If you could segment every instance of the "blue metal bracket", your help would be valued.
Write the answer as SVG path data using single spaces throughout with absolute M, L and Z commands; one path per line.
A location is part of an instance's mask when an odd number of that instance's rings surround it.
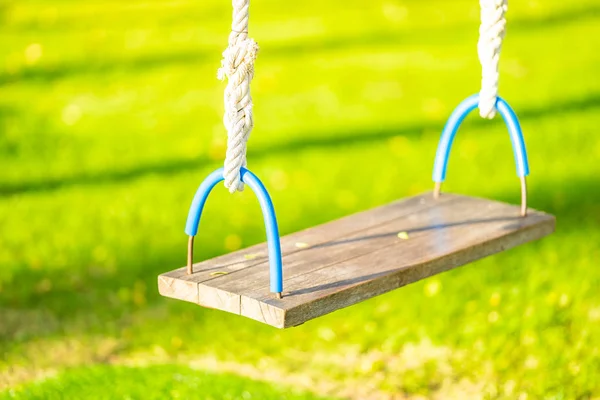
M 436 198 L 438 196 L 441 189 L 441 184 L 445 179 L 450 150 L 455 136 L 461 124 L 468 114 L 478 106 L 479 100 L 479 93 L 469 97 L 459 104 L 449 118 L 443 130 L 438 146 L 436 154 L 433 175 L 433 180 L 436 184 L 434 194 Z M 525 177 L 529 174 L 529 168 L 526 150 L 522 130 L 516 114 L 504 99 L 498 97 L 496 103 L 496 107 L 503 119 L 508 129 L 512 145 L 515 161 L 517 174 L 521 181 L 521 213 L 524 217 L 527 208 L 526 204 L 527 194 Z
M 263 215 L 265 224 L 268 248 L 270 269 L 270 290 L 281 298 L 281 294 L 283 289 L 282 257 L 281 252 L 280 237 L 273 203 L 265 187 L 258 177 L 246 168 L 241 168 L 241 180 L 250 187 L 258 198 Z M 188 252 L 188 273 L 193 273 L 193 238 L 197 233 L 200 220 L 207 198 L 214 187 L 220 182 L 224 180 L 223 171 L 223 167 L 213 172 L 202 182 L 197 191 L 192 202 L 188 215 L 185 231 L 189 237 Z

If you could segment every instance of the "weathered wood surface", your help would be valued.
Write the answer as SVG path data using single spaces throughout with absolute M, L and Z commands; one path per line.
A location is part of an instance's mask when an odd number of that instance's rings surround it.
M 426 193 L 292 234 L 281 238 L 284 274 L 284 290 L 282 299 L 276 299 L 269 291 L 269 273 L 266 244 L 262 244 L 195 264 L 193 275 L 187 275 L 185 267 L 160 275 L 158 280 L 159 290 L 162 295 L 245 316 L 281 328 L 298 325 L 306 321 L 430 276 L 547 235 L 554 231 L 555 217 L 532 209 L 526 218 L 519 217 L 519 207 L 499 202 L 445 193 L 435 201 L 430 193 Z

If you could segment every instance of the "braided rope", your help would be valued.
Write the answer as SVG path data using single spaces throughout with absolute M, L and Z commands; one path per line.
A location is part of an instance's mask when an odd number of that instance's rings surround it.
M 225 185 L 231 193 L 243 190 L 244 185 L 241 181 L 240 168 L 246 166 L 246 155 L 248 138 L 253 127 L 252 100 L 250 93 L 250 83 L 254 74 L 254 63 L 258 50 L 258 46 L 254 40 L 248 37 L 249 0 L 232 0 L 233 14 L 231 30 L 228 47 L 223 53 L 221 67 L 218 71 L 218 78 L 222 80 L 229 79 L 224 94 L 224 103 L 225 109 L 223 121 L 228 133 L 228 139 L 224 170 Z
M 480 0 L 481 14 L 481 22 L 479 31 L 478 52 L 479 58 L 482 68 L 482 74 L 479 107 L 480 116 L 490 119 L 494 117 L 496 113 L 495 106 L 498 94 L 499 70 L 499 60 L 503 39 L 505 35 L 506 22 L 505 15 L 508 7 L 507 0 Z

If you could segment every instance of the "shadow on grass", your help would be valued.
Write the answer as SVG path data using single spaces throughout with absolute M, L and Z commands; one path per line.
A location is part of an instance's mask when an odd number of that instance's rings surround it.
M 0 75 L 0 85 L 26 81 L 37 81 L 48 83 L 72 76 L 92 74 L 122 73 L 129 74 L 170 65 L 212 62 L 219 66 L 220 58 L 219 52 L 188 51 L 184 52 L 145 55 L 132 58 L 106 59 L 88 59 L 68 64 L 59 64 L 25 68 L 17 73 Z
M 132 169 L 111 171 L 101 174 L 84 174 L 58 179 L 49 179 L 42 181 L 24 182 L 0 185 L 0 196 L 7 196 L 24 193 L 50 191 L 71 186 L 90 185 L 124 182 L 148 175 L 170 175 L 195 170 L 216 164 L 214 160 L 205 157 L 191 159 L 140 165 Z M 249 158 L 256 160 L 277 154 L 294 153 L 315 148 L 325 148 L 372 143 L 398 136 L 418 136 L 428 131 L 436 130 L 441 132 L 444 124 L 440 122 L 422 121 L 414 124 L 374 129 L 339 132 L 333 135 L 306 138 L 310 135 L 300 135 L 295 139 L 283 143 L 279 143 L 259 149 L 249 149 Z M 522 108 L 516 111 L 521 120 L 533 119 L 556 114 L 594 109 L 600 106 L 600 93 L 594 93 L 584 97 L 564 100 L 540 107 Z M 474 126 L 488 125 L 492 122 L 477 119 L 468 123 Z M 492 123 L 502 124 L 499 119 Z
M 218 66 L 220 58 L 220 50 L 210 50 L 202 49 L 140 56 L 135 58 L 103 59 L 85 60 L 69 64 L 61 64 L 33 67 L 11 74 L 0 75 L 0 85 L 24 81 L 37 81 L 48 82 L 80 74 L 102 74 L 118 72 L 139 72 L 169 65 L 197 63 L 209 61 Z M 460 25 L 427 28 L 420 31 L 392 30 L 376 31 L 344 36 L 311 38 L 286 44 L 275 43 L 270 45 L 265 55 L 269 57 L 293 57 L 301 54 L 332 51 L 358 47 L 368 47 L 397 46 L 409 43 L 421 43 L 424 37 L 447 38 L 450 31 L 456 34 L 465 34 L 476 32 L 476 26 Z M 529 17 L 511 20 L 509 28 L 513 32 L 537 30 L 600 17 L 600 6 L 594 4 L 540 17 Z
M 366 47 L 375 48 L 404 46 L 411 43 L 417 45 L 424 42 L 426 38 L 439 39 L 440 44 L 444 41 L 457 36 L 476 35 L 477 26 L 475 22 L 471 25 L 462 23 L 455 25 L 446 25 L 435 28 L 418 29 L 409 31 L 399 29 L 395 30 L 388 29 L 381 31 L 362 32 L 352 35 L 323 38 L 321 37 L 310 40 L 294 42 L 288 45 L 274 47 L 269 47 L 268 54 L 277 57 L 292 57 L 300 54 L 320 52 L 328 53 L 333 51 L 359 47 Z M 527 17 L 508 21 L 511 34 L 549 28 L 596 18 L 600 16 L 600 6 L 594 4 L 586 7 L 582 7 L 540 17 Z

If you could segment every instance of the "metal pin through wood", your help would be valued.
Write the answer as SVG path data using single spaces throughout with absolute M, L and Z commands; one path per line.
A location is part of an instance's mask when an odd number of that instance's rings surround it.
M 435 184 L 433 194 L 434 199 L 438 199 L 440 197 L 441 187 L 441 182 L 435 182 Z
M 189 275 L 193 274 L 193 258 L 194 240 L 194 236 L 189 236 L 188 243 L 187 264 L 187 274 Z
M 520 178 L 521 184 L 521 216 L 526 218 L 527 214 L 527 188 L 526 177 L 524 176 Z

